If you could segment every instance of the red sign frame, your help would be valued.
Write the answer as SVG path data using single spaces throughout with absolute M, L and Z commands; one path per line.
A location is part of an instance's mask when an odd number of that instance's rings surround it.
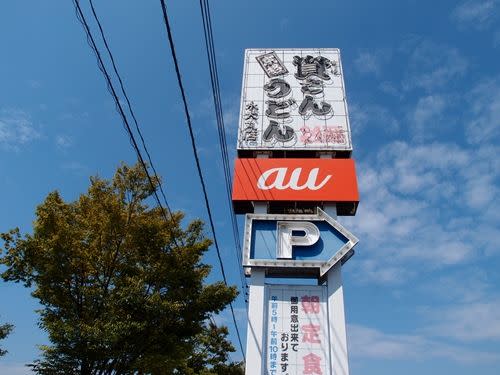
M 359 198 L 354 159 L 327 159 L 311 158 L 305 159 L 263 158 L 246 158 L 244 159 L 236 159 L 235 164 L 232 198 L 234 205 L 239 202 L 260 201 L 333 202 L 351 202 L 357 205 Z

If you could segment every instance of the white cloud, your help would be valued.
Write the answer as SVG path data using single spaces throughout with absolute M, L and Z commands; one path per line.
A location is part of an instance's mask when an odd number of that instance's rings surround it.
M 444 97 L 440 95 L 429 95 L 419 99 L 413 111 L 410 116 L 410 119 L 413 125 L 413 131 L 418 140 L 427 139 L 432 138 L 433 129 L 439 122 L 439 120 L 447 106 L 447 103 Z
M 488 297 L 488 295 L 494 288 L 487 281 L 487 274 L 482 270 L 470 268 L 460 270 L 444 275 L 441 273 L 435 278 L 425 280 L 420 285 L 420 289 L 428 298 L 433 299 L 433 298 L 441 304 L 456 303 L 462 304 L 481 301 Z
M 400 91 L 396 86 L 396 85 L 391 82 L 387 81 L 384 81 L 380 83 L 379 87 L 381 91 L 385 93 L 393 96 L 402 99 L 402 95 Z
M 452 345 L 435 340 L 429 339 L 422 335 L 410 334 L 393 334 L 385 333 L 379 330 L 359 325 L 348 325 L 348 334 L 350 351 L 354 357 L 363 358 L 369 358 L 381 360 L 385 359 L 412 360 L 428 360 L 431 358 L 445 359 L 460 363 L 474 363 L 495 362 L 500 361 L 500 354 L 492 352 L 471 350 L 470 348 L 456 345 Z
M 425 332 L 431 333 L 437 336 L 456 339 L 464 342 L 475 341 L 500 341 L 500 299 L 490 299 L 485 300 L 460 304 L 455 304 L 450 306 L 428 307 L 426 313 L 430 322 L 426 327 Z
M 209 116 L 214 116 L 214 110 L 212 93 L 208 91 L 206 95 L 196 106 L 195 105 L 191 111 L 193 118 L 203 118 Z
M 217 315 L 213 315 L 214 322 L 218 325 L 224 325 L 230 327 L 234 327 L 231 312 L 229 308 L 227 308 Z M 234 307 L 233 309 L 235 314 L 235 317 L 239 327 L 244 327 L 246 330 L 247 320 L 248 322 L 247 315 L 247 309 L 245 308 Z
M 354 357 L 384 360 L 415 360 L 444 359 L 459 363 L 472 364 L 500 361 L 500 355 L 498 351 L 491 352 L 488 348 L 500 341 L 500 302 L 495 285 L 489 284 L 487 274 L 478 268 L 466 267 L 452 273 L 442 274 L 432 279 L 425 279 L 420 276 L 420 281 L 411 295 L 424 294 L 427 306 L 421 307 L 416 306 L 415 311 L 424 319 L 419 319 L 412 323 L 410 331 L 389 333 L 374 328 L 355 324 L 348 327 L 349 346 Z M 478 350 L 478 343 L 482 344 L 482 350 Z
M 88 167 L 79 162 L 75 161 L 66 161 L 68 162 L 64 162 L 61 166 L 62 169 L 67 170 L 78 176 L 87 176 L 89 175 L 89 171 Z
M 62 121 L 69 122 L 81 121 L 85 120 L 89 117 L 89 113 L 87 112 L 82 112 L 80 113 L 76 112 L 63 112 L 65 113 L 61 113 L 58 117 L 58 119 Z
M 36 89 L 43 87 L 41 81 L 37 80 L 29 79 L 31 80 L 27 80 L 27 83 L 31 88 Z
M 363 74 L 372 74 L 377 75 L 381 74 L 383 65 L 390 59 L 390 55 L 389 51 L 385 50 L 377 50 L 375 51 L 359 51 L 358 55 L 354 61 L 355 66 L 358 71 Z
M 437 44 L 427 41 L 423 41 L 418 43 L 411 53 L 409 61 L 409 70 L 406 78 L 403 83 L 403 88 L 407 90 L 417 88 L 421 88 L 429 92 L 443 87 L 450 82 L 464 75 L 468 67 L 468 63 L 464 56 L 455 48 Z
M 452 12 L 452 18 L 462 26 L 471 26 L 479 29 L 487 27 L 491 22 L 495 15 L 497 6 L 499 2 L 496 0 L 490 0 L 484 1 L 478 0 L 480 1 L 465 1 L 458 5 Z
M 490 79 L 480 83 L 472 90 L 470 94 L 472 109 L 472 118 L 467 125 L 467 138 L 470 143 L 475 144 L 486 142 L 495 142 L 499 140 L 500 136 L 500 76 L 494 79 Z
M 289 27 L 290 23 L 290 19 L 286 17 L 285 17 L 281 19 L 279 24 L 280 26 L 280 30 L 282 31 L 286 31 Z
M 349 114 L 352 130 L 354 134 L 358 134 L 370 128 L 377 128 L 387 134 L 395 134 L 399 129 L 399 123 L 389 110 L 379 105 L 372 104 L 366 105 L 361 105 L 357 103 L 351 103 L 349 106 Z
M 380 263 L 372 258 L 371 259 L 367 256 L 368 254 L 364 253 L 363 256 L 365 259 L 359 261 L 356 265 L 357 271 L 355 270 L 357 281 L 363 283 L 371 283 L 375 281 L 377 284 L 394 286 L 395 285 L 402 284 L 411 276 L 410 271 L 403 267 L 391 265 L 385 265 L 381 267 Z
M 239 113 L 240 109 L 239 104 L 239 100 L 234 99 L 232 100 L 228 100 L 229 104 L 226 105 L 223 109 L 223 115 L 225 130 L 226 128 L 227 137 L 232 137 L 236 136 L 239 124 Z
M 57 135 L 55 139 L 55 142 L 58 147 L 62 149 L 65 149 L 69 147 L 73 144 L 73 141 L 71 137 L 64 135 Z
M 238 129 L 239 123 L 239 117 L 240 103 L 239 96 L 226 96 L 222 101 L 222 111 L 227 140 L 227 144 L 234 144 Z M 205 122 L 208 118 L 213 125 L 213 126 L 217 127 L 216 115 L 214 107 L 212 93 L 210 92 L 199 103 L 192 112 L 194 118 L 203 119 Z
M 475 262 L 483 255 L 493 255 L 499 252 L 497 241 L 500 234 L 499 223 L 500 200 L 499 196 L 500 166 L 494 155 L 500 151 L 493 146 L 479 148 L 473 152 L 453 143 L 433 143 L 417 145 L 404 142 L 393 142 L 384 147 L 378 154 L 357 165 L 361 200 L 356 218 L 340 218 L 361 240 L 357 250 L 363 257 L 363 261 L 354 263 L 354 272 L 358 281 L 388 284 L 403 283 L 413 278 L 416 274 L 424 272 L 430 273 L 437 268 Z
M 466 184 L 465 197 L 467 202 L 469 206 L 478 209 L 487 206 L 491 201 L 491 197 L 496 195 L 497 189 L 496 184 L 492 175 L 484 175 L 468 180 Z
M 495 47 L 495 48 L 500 46 L 500 30 L 497 30 L 493 35 L 493 47 Z
M 31 117 L 26 112 L 18 110 L 4 110 L 0 110 L 0 148 L 7 150 L 19 150 L 20 146 L 25 145 L 41 137 L 41 135 L 32 122 Z

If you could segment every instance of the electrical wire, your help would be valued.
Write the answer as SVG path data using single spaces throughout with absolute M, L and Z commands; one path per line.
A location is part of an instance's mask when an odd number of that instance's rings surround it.
M 97 59 L 98 67 L 103 74 L 106 82 L 107 88 L 114 100 L 116 109 L 122 119 L 125 129 L 128 133 L 130 142 L 134 149 L 141 165 L 153 190 L 153 193 L 156 201 L 166 222 L 169 222 L 169 218 L 167 215 L 167 211 L 171 221 L 173 218 L 172 213 L 165 197 L 166 210 L 163 206 L 158 195 L 156 187 L 150 174 L 134 135 L 132 131 L 113 84 L 110 76 L 105 66 L 101 55 L 98 49 L 94 38 L 79 3 L 79 0 L 73 0 L 78 21 L 82 24 L 86 35 L 87 41 Z M 155 175 L 156 184 L 161 185 L 159 178 Z M 172 239 L 176 246 L 179 247 L 174 235 Z
M 140 138 L 142 145 L 147 157 L 149 165 L 153 171 L 155 179 L 158 181 L 158 187 L 163 198 L 165 204 L 168 209 L 170 216 L 172 217 L 170 209 L 158 174 L 155 168 L 150 154 L 141 131 L 136 117 L 131 105 L 131 103 L 124 87 L 123 81 L 118 71 L 115 61 L 114 57 L 111 51 L 106 38 L 101 24 L 94 7 L 93 0 L 89 0 L 90 7 L 95 20 L 98 26 L 100 33 L 102 39 L 109 56 L 115 74 L 118 79 L 120 86 L 122 94 L 126 101 L 130 115 L 131 115 L 135 125 L 135 128 Z
M 113 85 L 109 74 L 106 69 L 101 56 L 84 15 L 80 7 L 78 0 L 74 0 L 78 20 L 83 25 L 87 38 L 87 40 L 98 61 L 98 66 L 105 78 L 108 90 L 115 100 L 115 104 L 124 124 L 128 134 L 132 145 L 153 189 L 156 200 L 166 220 L 169 220 L 157 194 L 156 189 L 136 141 Z M 153 164 L 152 160 L 141 132 L 135 115 L 132 108 L 121 77 L 118 72 L 114 58 L 111 52 L 103 31 L 102 26 L 96 14 L 95 9 L 91 0 L 89 0 L 94 17 L 97 23 L 107 51 L 110 57 L 114 71 L 118 78 L 122 92 L 126 100 L 130 114 L 133 118 L 136 128 L 149 161 L 167 208 L 169 215 L 172 217 L 171 211 L 168 205 L 165 195 Z M 233 306 L 230 304 L 233 320 L 238 337 L 240 348 L 244 356 L 241 339 L 235 317 Z M 216 246 L 225 284 L 228 285 L 220 256 L 220 252 L 216 243 Z M 216 240 L 212 217 L 210 211 L 209 216 L 211 223 L 212 231 L 214 234 L 214 244 Z M 208 203 L 204 182 L 202 182 L 206 203 Z M 195 141 L 191 130 L 192 143 Z
M 184 110 L 186 118 L 193 152 L 199 177 L 203 192 L 205 204 L 207 211 L 210 224 L 214 239 L 214 244 L 216 249 L 217 255 L 225 285 L 228 285 L 227 279 L 224 268 L 216 235 L 215 228 L 209 203 L 208 196 L 201 167 L 194 135 L 189 111 L 187 101 L 176 54 L 170 24 L 168 19 L 166 5 L 164 0 L 160 0 L 161 6 L 169 44 L 175 69 L 177 80 L 183 103 Z M 242 355 L 244 360 L 246 360 L 241 338 L 232 303 L 230 302 L 230 308 Z
M 221 100 L 217 66 L 210 10 L 209 4 L 207 0 L 200 0 L 200 8 L 202 16 L 204 35 L 210 73 L 212 93 L 215 109 L 221 154 L 223 165 L 225 180 L 226 196 L 230 213 L 233 231 L 235 246 L 236 257 L 239 263 L 240 275 L 243 291 L 246 293 L 247 284 L 243 273 L 240 237 L 236 216 L 232 204 L 231 188 L 232 184 L 232 180 L 227 147 L 226 134 Z

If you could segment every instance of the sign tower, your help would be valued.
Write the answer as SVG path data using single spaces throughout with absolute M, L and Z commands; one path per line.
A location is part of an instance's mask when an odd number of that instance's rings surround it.
M 354 161 L 351 157 L 352 144 L 340 53 L 339 49 L 246 49 L 245 54 L 237 150 L 239 155 L 235 163 L 232 199 L 236 214 L 246 214 L 243 247 L 243 266 L 249 281 L 249 303 L 245 375 L 313 374 L 349 375 L 341 268 L 353 254 L 358 239 L 336 220 L 338 215 L 355 215 L 359 200 Z

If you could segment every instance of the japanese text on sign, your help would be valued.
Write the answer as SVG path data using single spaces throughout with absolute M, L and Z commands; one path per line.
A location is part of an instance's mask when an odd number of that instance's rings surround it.
M 245 55 L 245 61 L 238 143 L 238 149 L 271 149 L 352 150 L 349 122 L 339 49 L 313 49 L 303 50 L 283 49 L 269 50 L 247 49 Z
M 272 375 L 287 374 L 320 375 L 327 374 L 328 360 L 327 356 L 328 348 L 327 317 L 325 292 L 325 287 L 321 286 L 268 286 L 267 337 L 267 374 Z

